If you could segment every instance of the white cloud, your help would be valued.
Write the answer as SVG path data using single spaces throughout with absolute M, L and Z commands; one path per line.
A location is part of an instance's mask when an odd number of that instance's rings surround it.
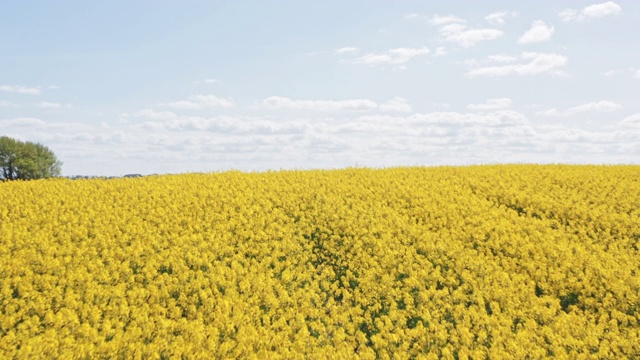
M 15 104 L 2 100 L 0 100 L 0 107 L 19 107 L 19 105 Z
M 503 54 L 498 54 L 494 55 L 491 55 L 486 58 L 490 61 L 501 63 L 512 63 L 517 61 L 518 59 L 519 58 L 515 56 L 511 56 Z
M 576 21 L 580 20 L 580 15 L 578 11 L 573 9 L 566 9 L 562 11 L 559 14 L 560 19 L 565 22 Z
M 530 76 L 548 73 L 554 75 L 565 75 L 563 69 L 569 60 L 566 56 L 553 53 L 524 52 L 519 57 L 517 63 L 513 62 L 505 64 L 477 67 L 469 71 L 467 75 L 471 77 L 484 76 L 491 76 L 496 77 L 500 76 L 515 75 Z M 495 58 L 489 59 L 489 61 L 496 62 Z
M 260 105 L 264 108 L 272 110 L 304 110 L 324 112 L 340 111 L 345 110 L 349 111 L 376 110 L 387 112 L 412 112 L 412 107 L 405 98 L 397 97 L 379 104 L 374 101 L 367 99 L 328 100 L 303 100 L 293 99 L 286 97 L 272 96 L 261 101 Z
M 435 52 L 434 56 L 438 57 L 439 56 L 443 56 L 447 54 L 448 53 L 445 47 L 438 47 Z
M 270 135 L 279 134 L 298 134 L 304 132 L 308 126 L 308 124 L 298 122 L 284 121 L 276 121 L 266 120 L 262 118 L 244 117 L 222 116 L 208 118 L 196 116 L 158 116 L 157 112 L 142 110 L 141 117 L 146 117 L 151 120 L 135 126 L 135 128 L 156 133 L 167 134 L 167 131 L 176 134 L 176 132 L 200 132 L 204 131 L 216 133 L 229 134 Z
M 35 105 L 38 106 L 36 107 L 43 108 L 53 109 L 66 108 L 72 108 L 72 105 L 70 104 L 66 104 L 66 105 L 54 102 L 41 102 Z
M 41 93 L 41 89 L 34 87 L 29 87 L 17 85 L 0 85 L 0 91 L 16 93 L 25 94 L 36 95 Z
M 502 110 L 510 107 L 513 101 L 509 98 L 495 98 L 493 99 L 487 99 L 484 103 L 480 104 L 470 104 L 466 107 L 471 110 L 478 111 Z
M 56 90 L 62 89 L 60 88 L 62 87 L 55 85 L 50 85 L 46 87 L 49 89 Z
M 560 125 L 540 126 L 541 139 L 542 138 L 551 143 L 574 143 L 580 145 L 584 150 L 591 151 L 599 144 L 616 143 L 620 140 L 619 136 L 619 132 L 612 131 L 604 132 L 599 132 L 576 128 L 572 128 L 561 124 Z
M 617 70 L 610 70 L 605 72 L 604 71 L 603 75 L 609 77 L 617 74 L 620 72 Z
M 535 113 L 536 115 L 549 116 L 562 117 L 566 117 L 581 113 L 590 112 L 610 112 L 618 110 L 623 107 L 619 104 L 611 101 L 606 100 L 602 101 L 588 103 L 570 108 L 564 111 L 560 111 L 555 108 Z
M 533 22 L 531 28 L 524 33 L 517 41 L 520 44 L 526 44 L 544 42 L 550 40 L 555 31 L 554 26 L 549 26 L 543 21 L 539 20 Z
M 334 52 L 338 54 L 342 54 L 355 53 L 359 51 L 359 49 L 355 47 L 343 47 L 341 48 L 335 49 Z
M 416 13 L 410 13 L 412 14 L 408 14 L 403 18 L 408 19 L 415 19 L 420 17 L 420 15 Z
M 459 18 L 452 15 L 443 16 L 437 15 L 433 17 L 432 17 L 430 21 L 431 24 L 437 26 L 445 25 L 453 23 L 465 23 L 466 21 L 460 18 Z
M 503 32 L 497 29 L 484 28 L 480 29 L 468 29 L 467 26 L 461 23 L 450 23 L 440 28 L 440 33 L 445 40 L 451 42 L 456 43 L 464 47 L 471 47 L 483 41 L 488 41 L 496 39 L 502 36 Z
M 194 81 L 193 84 L 218 84 L 222 82 L 214 78 L 207 78 L 203 80 Z
M 596 4 L 588 6 L 581 11 L 583 15 L 589 18 L 598 18 L 610 15 L 618 14 L 622 12 L 622 8 L 614 2 L 610 1 L 604 3 Z
M 634 78 L 639 79 L 640 79 L 640 70 L 635 70 L 635 73 Z
M 627 117 L 622 120 L 621 120 L 620 124 L 621 126 L 630 127 L 640 127 L 640 113 L 636 113 Z
M 122 144 L 126 143 L 124 141 L 131 142 L 132 138 L 126 133 L 122 131 L 115 131 L 107 133 L 99 132 L 101 133 L 91 132 L 83 132 L 77 133 L 72 136 L 67 135 L 63 137 L 70 139 L 66 141 L 72 141 L 75 143 L 90 143 L 94 146 L 112 146 L 115 144 L 119 144 L 118 147 L 122 147 Z M 90 129 L 94 131 L 94 129 Z
M 500 25 L 504 24 L 507 17 L 514 17 L 518 14 L 516 12 L 502 11 L 498 12 L 492 13 L 486 16 L 485 15 L 485 19 L 489 24 L 496 25 Z
M 428 54 L 431 51 L 425 47 L 420 48 L 399 48 L 391 49 L 383 53 L 369 53 L 352 60 L 349 62 L 356 64 L 364 64 L 372 66 L 383 65 L 387 64 L 394 65 L 399 65 L 401 66 L 406 64 L 414 57 Z
M 234 100 L 230 98 L 222 98 L 212 95 L 196 95 L 188 97 L 190 99 L 163 104 L 160 105 L 181 109 L 192 109 L 194 110 L 210 108 L 230 108 L 235 106 Z
M 58 103 L 50 102 L 41 102 L 36 105 L 36 106 L 42 108 L 58 108 L 62 107 L 62 105 Z
M 577 21 L 581 21 L 591 19 L 601 18 L 606 16 L 615 15 L 622 13 L 622 8 L 617 3 L 610 1 L 604 3 L 594 4 L 586 7 L 579 11 L 574 9 L 566 9 L 559 13 L 561 20 L 565 22 Z
M 4 120 L 0 120 L 0 124 L 4 127 L 41 127 L 46 126 L 46 123 L 40 119 L 31 117 L 22 117 L 20 118 L 10 119 Z
M 263 107 L 274 110 L 286 109 L 295 110 L 328 111 L 353 110 L 371 110 L 377 108 L 377 103 L 367 99 L 332 100 L 297 100 L 286 97 L 273 96 L 263 100 L 261 104 Z
M 485 114 L 469 113 L 445 112 L 437 112 L 422 114 L 415 114 L 408 117 L 407 119 L 409 123 L 420 124 L 439 124 L 445 126 L 458 126 L 462 125 L 467 126 L 471 125 L 494 126 L 521 125 L 529 123 L 525 115 L 511 110 L 502 110 Z
M 201 117 L 180 117 L 178 118 L 159 123 L 152 123 L 158 125 L 162 128 L 169 130 L 188 131 L 198 131 L 211 130 L 214 125 L 212 120 Z M 148 127 L 149 123 L 146 124 Z
M 400 97 L 396 97 L 379 105 L 379 109 L 382 111 L 388 111 L 407 112 L 411 112 L 412 108 L 406 99 Z

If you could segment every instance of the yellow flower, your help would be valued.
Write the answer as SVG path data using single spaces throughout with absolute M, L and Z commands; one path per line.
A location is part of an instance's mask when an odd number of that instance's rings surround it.
M 59 180 L 0 184 L 0 306 L 0 357 L 94 357 L 160 358 L 193 354 L 200 357 L 293 358 L 464 358 L 546 356 L 628 358 L 640 353 L 640 270 L 637 260 L 640 216 L 637 210 L 639 168 L 635 166 L 560 166 L 512 165 L 424 168 L 361 169 L 172 175 L 135 179 L 73 181 Z

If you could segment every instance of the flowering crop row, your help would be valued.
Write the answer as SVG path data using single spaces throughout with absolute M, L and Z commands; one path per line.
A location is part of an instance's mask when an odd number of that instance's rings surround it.
M 129 179 L 71 181 L 63 179 L 0 183 L 0 357 L 5 358 L 266 358 L 474 358 L 627 358 L 640 357 L 640 166 L 503 165 L 499 166 L 325 170 L 171 175 Z

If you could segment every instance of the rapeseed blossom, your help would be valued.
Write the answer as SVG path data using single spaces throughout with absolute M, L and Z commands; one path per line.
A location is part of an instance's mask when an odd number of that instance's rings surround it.
M 168 175 L 131 179 L 73 181 L 64 179 L 0 183 L 0 358 L 239 358 L 460 358 L 631 358 L 640 356 L 640 168 L 636 166 L 498 165 L 494 166 L 328 170 Z

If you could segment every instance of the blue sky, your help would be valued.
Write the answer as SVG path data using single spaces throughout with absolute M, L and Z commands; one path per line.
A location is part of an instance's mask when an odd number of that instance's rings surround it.
M 231 169 L 254 171 L 300 168 L 338 168 L 350 166 L 458 165 L 492 163 L 639 163 L 640 151 L 640 1 L 439 1 L 169 1 L 24 1 L 0 0 L 0 134 L 49 146 L 63 162 L 64 175 L 109 175 L 221 171 Z

